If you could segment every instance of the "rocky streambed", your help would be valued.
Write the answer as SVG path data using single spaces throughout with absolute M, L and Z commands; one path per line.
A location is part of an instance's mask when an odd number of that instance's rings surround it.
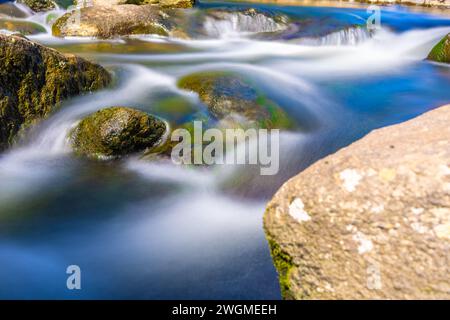
M 450 78 L 448 39 L 450 22 L 447 18 L 400 9 L 383 12 L 386 25 L 378 31 L 366 30 L 366 10 L 179 1 L 139 2 L 97 0 L 64 10 L 69 3 L 33 0 L 0 5 L 0 147 L 0 259 L 7 262 L 0 272 L 3 288 L 16 287 L 15 292 L 0 288 L 0 297 L 77 298 L 324 298 L 370 297 L 399 298 L 446 297 L 447 266 L 442 253 L 448 250 L 445 191 L 437 204 L 433 199 L 445 184 L 446 136 L 436 134 L 445 130 L 446 107 L 396 129 L 386 128 L 364 139 L 338 169 L 323 159 L 299 176 L 303 176 L 323 163 L 326 169 L 301 179 L 302 188 L 293 180 L 283 187 L 268 207 L 264 221 L 276 271 L 260 223 L 266 202 L 287 179 L 329 154 L 367 134 L 373 129 L 401 122 L 448 102 Z M 227 166 L 220 165 L 180 166 L 170 161 L 170 133 L 179 128 L 192 132 L 193 121 L 200 121 L 205 129 L 280 129 L 280 170 L 275 176 L 260 176 L 259 165 Z M 78 294 L 59 288 L 67 265 L 76 262 L 89 273 L 89 288 Z M 337 268 L 349 270 L 347 283 L 333 273 L 328 260 Z M 420 170 L 420 189 L 410 189 L 403 178 L 414 179 Z M 35 265 L 42 266 L 31 290 L 26 284 Z M 394 275 L 398 264 L 405 266 L 404 277 Z M 400 249 L 413 264 L 395 257 Z M 339 202 L 323 186 L 335 187 Z M 411 270 L 430 269 L 416 278 Z M 411 231 L 403 224 L 405 219 L 417 228 Z M 352 192 L 359 187 L 368 189 L 364 193 Z M 372 278 L 374 288 L 363 287 Z M 338 228 L 322 227 L 336 222 Z

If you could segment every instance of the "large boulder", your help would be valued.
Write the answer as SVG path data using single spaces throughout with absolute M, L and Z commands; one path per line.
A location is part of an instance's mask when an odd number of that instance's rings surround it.
M 448 34 L 434 47 L 428 56 L 428 59 L 434 61 L 444 63 L 450 63 L 450 34 Z
M 146 149 L 154 146 L 160 141 L 166 130 L 166 126 L 164 122 L 152 116 L 137 110 L 125 107 L 111 107 L 99 111 L 83 119 L 72 132 L 72 144 L 76 153 L 95 158 L 114 158 Z
M 102 67 L 86 60 L 72 55 L 68 56 L 18 36 L 9 36 L 0 34 L 0 150 L 8 146 L 12 141 L 19 129 L 49 115 L 54 108 L 64 99 L 81 93 L 93 91 L 104 87 L 110 83 L 112 76 Z
M 435 110 L 405 123 L 377 130 L 349 146 L 319 161 L 283 185 L 268 205 L 264 218 L 264 224 L 275 265 L 278 270 L 283 297 L 287 299 L 450 299 L 450 105 Z
M 165 36 L 169 35 L 172 30 L 176 28 L 176 9 L 162 11 L 159 7 L 151 5 L 134 5 L 127 4 L 123 5 L 101 6 L 94 6 L 86 7 L 66 13 L 55 22 L 52 27 L 52 32 L 54 36 L 62 37 L 71 36 L 80 36 L 104 38 L 110 38 L 120 36 L 142 34 L 153 34 Z
M 18 0 L 18 2 L 26 5 L 31 9 L 36 12 L 42 12 L 52 10 L 56 8 L 56 3 L 50 0 Z
M 85 6 L 89 5 L 96 6 L 112 6 L 126 4 L 144 5 L 149 4 L 158 5 L 164 8 L 190 8 L 194 6 L 195 0 L 76 0 L 77 4 L 85 4 Z
M 234 127 L 238 126 L 247 127 L 276 128 L 291 128 L 293 124 L 291 120 L 281 107 L 266 97 L 253 85 L 251 81 L 238 74 L 229 72 L 215 71 L 209 72 L 201 72 L 187 75 L 181 78 L 178 82 L 178 86 L 182 89 L 188 90 L 197 93 L 202 102 L 204 102 L 213 116 L 220 120 L 224 127 Z

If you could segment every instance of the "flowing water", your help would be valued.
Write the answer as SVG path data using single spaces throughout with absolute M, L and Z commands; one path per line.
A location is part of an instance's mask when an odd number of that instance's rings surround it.
M 75 53 L 100 63 L 114 73 L 116 81 L 112 88 L 67 100 L 59 111 L 33 129 L 15 146 L 0 156 L 0 298 L 179 298 L 280 299 L 278 282 L 264 235 L 262 221 L 265 204 L 283 182 L 316 160 L 360 138 L 372 129 L 404 121 L 450 101 L 450 67 L 423 61 L 429 51 L 450 29 L 450 18 L 394 7 L 382 8 L 382 29 L 372 33 L 355 25 L 364 24 L 369 15 L 364 8 L 346 8 L 279 6 L 267 4 L 202 3 L 193 12 L 194 22 L 190 27 L 191 40 L 146 36 L 106 41 L 78 38 L 58 39 L 50 35 L 49 14 L 33 14 L 20 5 L 9 11 L 2 6 L 0 10 L 14 16 L 15 21 L 31 21 L 41 25 L 47 30 L 28 37 L 67 53 Z M 84 116 L 102 108 L 115 105 L 132 106 L 159 116 L 176 125 L 208 114 L 196 95 L 177 88 L 176 83 L 181 76 L 202 70 L 230 70 L 249 77 L 297 123 L 297 129 L 281 133 L 280 172 L 275 176 L 261 176 L 255 166 L 180 167 L 169 162 L 152 162 L 135 156 L 114 162 L 96 162 L 73 157 L 66 137 L 71 128 Z M 69 291 L 66 287 L 66 266 L 78 264 L 82 271 L 82 291 Z M 253 6 L 268 14 L 244 15 L 241 10 Z M 211 14 L 211 8 L 227 8 L 227 13 L 219 16 Z M 64 14 L 64 8 L 49 13 Z

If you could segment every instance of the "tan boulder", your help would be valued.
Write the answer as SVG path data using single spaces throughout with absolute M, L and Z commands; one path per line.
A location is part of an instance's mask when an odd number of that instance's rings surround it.
M 279 273 L 283 298 L 291 299 L 450 299 L 450 105 L 432 111 L 404 123 L 376 130 L 349 146 L 319 161 L 284 184 L 268 204 L 264 219 L 264 224 L 275 265 Z

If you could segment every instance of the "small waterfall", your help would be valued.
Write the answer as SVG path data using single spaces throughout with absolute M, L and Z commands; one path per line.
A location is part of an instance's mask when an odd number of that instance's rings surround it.
M 211 37 L 226 38 L 238 37 L 252 34 L 261 33 L 279 32 L 287 29 L 287 25 L 285 17 L 271 17 L 271 16 L 253 11 L 246 11 L 244 12 L 221 12 L 215 13 L 206 17 L 203 24 L 203 27 L 207 35 Z
M 361 27 L 350 27 L 339 31 L 333 32 L 324 36 L 315 38 L 304 38 L 300 40 L 300 44 L 306 45 L 321 46 L 353 46 L 357 45 L 366 41 L 372 37 L 373 33 L 365 28 Z

